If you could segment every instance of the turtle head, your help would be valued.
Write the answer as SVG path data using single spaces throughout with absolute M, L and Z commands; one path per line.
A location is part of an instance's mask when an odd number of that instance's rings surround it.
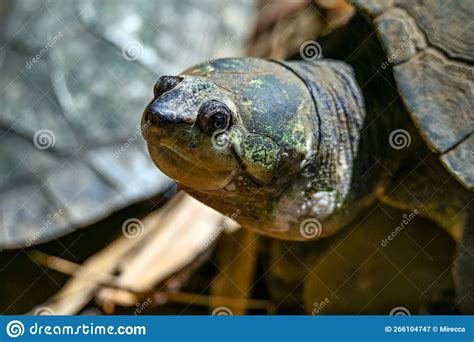
M 219 147 L 215 142 L 215 138 L 219 132 L 226 132 L 233 124 L 236 109 L 232 99 L 228 93 L 218 88 L 209 78 L 182 74 L 178 76 L 161 76 L 154 88 L 154 98 L 145 110 L 142 120 L 142 124 L 144 136 L 147 141 L 150 154 L 155 163 L 162 171 L 182 185 L 195 189 L 204 190 L 210 190 L 222 188 L 231 181 L 232 171 L 238 167 L 238 163 L 232 155 L 230 150 Z
M 343 199 L 350 180 L 351 161 L 344 154 L 349 145 L 351 136 L 346 137 L 337 114 L 326 103 L 337 88 L 329 82 L 339 66 L 335 65 L 332 71 L 320 74 L 320 83 L 310 85 L 311 77 L 306 80 L 305 74 L 317 71 L 295 70 L 300 66 L 304 68 L 310 65 L 303 64 L 294 66 L 287 63 L 251 58 L 217 59 L 195 66 L 176 76 L 162 76 L 154 87 L 154 97 L 145 110 L 143 117 L 144 136 L 147 141 L 150 154 L 156 165 L 189 193 L 206 204 L 224 213 L 240 212 L 237 221 L 262 233 L 281 238 L 302 239 L 297 224 L 307 216 L 323 220 L 332 216 Z M 345 89 L 336 98 L 344 98 Z
M 154 88 L 154 98 L 144 111 L 143 118 L 144 136 L 148 143 L 149 152 L 158 167 L 182 186 L 196 191 L 203 192 L 223 190 L 234 193 L 249 192 L 249 187 L 267 188 L 274 184 L 273 179 L 280 166 L 289 160 L 288 156 L 304 153 L 304 125 L 294 113 L 305 109 L 304 94 L 308 94 L 301 81 L 297 80 L 292 84 L 285 68 L 275 63 L 263 60 L 248 58 L 214 60 L 194 67 L 185 71 L 178 76 L 161 76 Z M 275 69 L 280 69 L 281 74 L 275 73 Z

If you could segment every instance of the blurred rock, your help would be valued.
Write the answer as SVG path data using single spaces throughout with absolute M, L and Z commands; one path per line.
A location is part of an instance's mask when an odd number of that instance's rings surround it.
M 46 241 L 98 220 L 132 203 L 149 198 L 169 187 L 171 181 L 157 170 L 149 158 L 141 134 L 140 120 L 143 109 L 151 99 L 153 86 L 160 75 L 177 73 L 203 60 L 226 55 L 238 55 L 246 32 L 248 19 L 254 10 L 249 2 L 195 1 L 68 1 L 22 1 L 3 1 L 0 10 L 1 21 L 0 80 L 0 190 L 0 249 L 26 246 Z

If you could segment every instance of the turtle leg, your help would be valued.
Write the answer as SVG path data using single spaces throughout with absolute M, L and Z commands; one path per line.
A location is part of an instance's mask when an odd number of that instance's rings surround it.
M 459 246 L 459 250 L 454 265 L 454 278 L 456 286 L 456 297 L 457 305 L 462 312 L 468 314 L 474 314 L 474 214 L 471 213 L 467 220 L 462 240 Z

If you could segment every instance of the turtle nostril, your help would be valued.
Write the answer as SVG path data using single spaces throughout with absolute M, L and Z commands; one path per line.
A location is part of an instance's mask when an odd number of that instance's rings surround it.
M 158 99 L 151 102 L 146 108 L 144 114 L 144 118 L 145 122 L 156 127 L 163 127 L 168 124 L 173 124 L 182 122 L 182 119 L 172 110 L 170 110 L 169 106 Z
M 168 91 L 172 89 L 183 80 L 183 78 L 178 76 L 161 76 L 157 82 L 154 87 L 154 96 L 157 97 L 164 93 L 164 92 Z
M 156 121 L 157 117 L 150 112 L 149 108 L 147 108 L 144 114 L 144 120 L 147 125 L 152 125 L 156 124 Z
M 154 98 L 150 104 L 146 108 L 144 113 L 143 120 L 150 125 L 157 126 L 162 126 L 173 123 L 179 123 L 183 121 L 178 109 L 179 109 L 177 104 L 180 93 L 179 91 L 168 92 L 183 80 L 183 77 L 175 76 L 161 76 L 159 79 L 154 88 Z
M 144 117 L 145 122 L 149 125 L 155 125 L 153 126 L 159 125 L 166 121 L 159 109 L 159 105 L 160 104 L 155 101 L 151 103 L 150 103 L 145 110 Z

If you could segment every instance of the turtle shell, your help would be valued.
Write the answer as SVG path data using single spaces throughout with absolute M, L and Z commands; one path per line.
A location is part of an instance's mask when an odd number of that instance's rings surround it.
M 113 212 L 156 195 L 171 186 L 171 180 L 165 176 L 153 165 L 141 136 L 140 115 L 152 95 L 151 89 L 162 72 L 173 74 L 196 62 L 210 58 L 214 52 L 210 41 L 241 29 L 237 27 L 222 31 L 222 17 L 209 20 L 207 11 L 195 12 L 196 4 L 189 2 L 161 1 L 158 7 L 155 2 L 141 1 L 139 7 L 124 1 L 111 2 L 102 0 L 91 3 L 80 2 L 67 6 L 60 2 L 38 1 L 33 4 L 28 1 L 7 2 L 0 5 L 0 105 L 0 249 L 28 246 L 49 240 L 101 219 Z M 251 11 L 249 7 L 241 5 L 242 16 Z M 161 24 L 159 39 L 155 33 L 157 23 Z M 169 41 L 187 45 L 185 49 L 178 46 Z M 195 32 L 192 38 L 184 32 Z M 179 16 L 166 13 L 179 12 Z
M 474 27 L 470 24 L 474 15 L 474 8 L 471 1 L 422 0 L 417 1 L 375 0 L 352 0 L 353 5 L 372 20 L 387 57 L 386 65 L 391 64 L 400 95 L 421 135 L 431 150 L 438 154 L 442 163 L 455 177 L 459 182 L 469 189 L 474 189 L 474 114 L 472 108 L 472 98 L 474 82 Z

